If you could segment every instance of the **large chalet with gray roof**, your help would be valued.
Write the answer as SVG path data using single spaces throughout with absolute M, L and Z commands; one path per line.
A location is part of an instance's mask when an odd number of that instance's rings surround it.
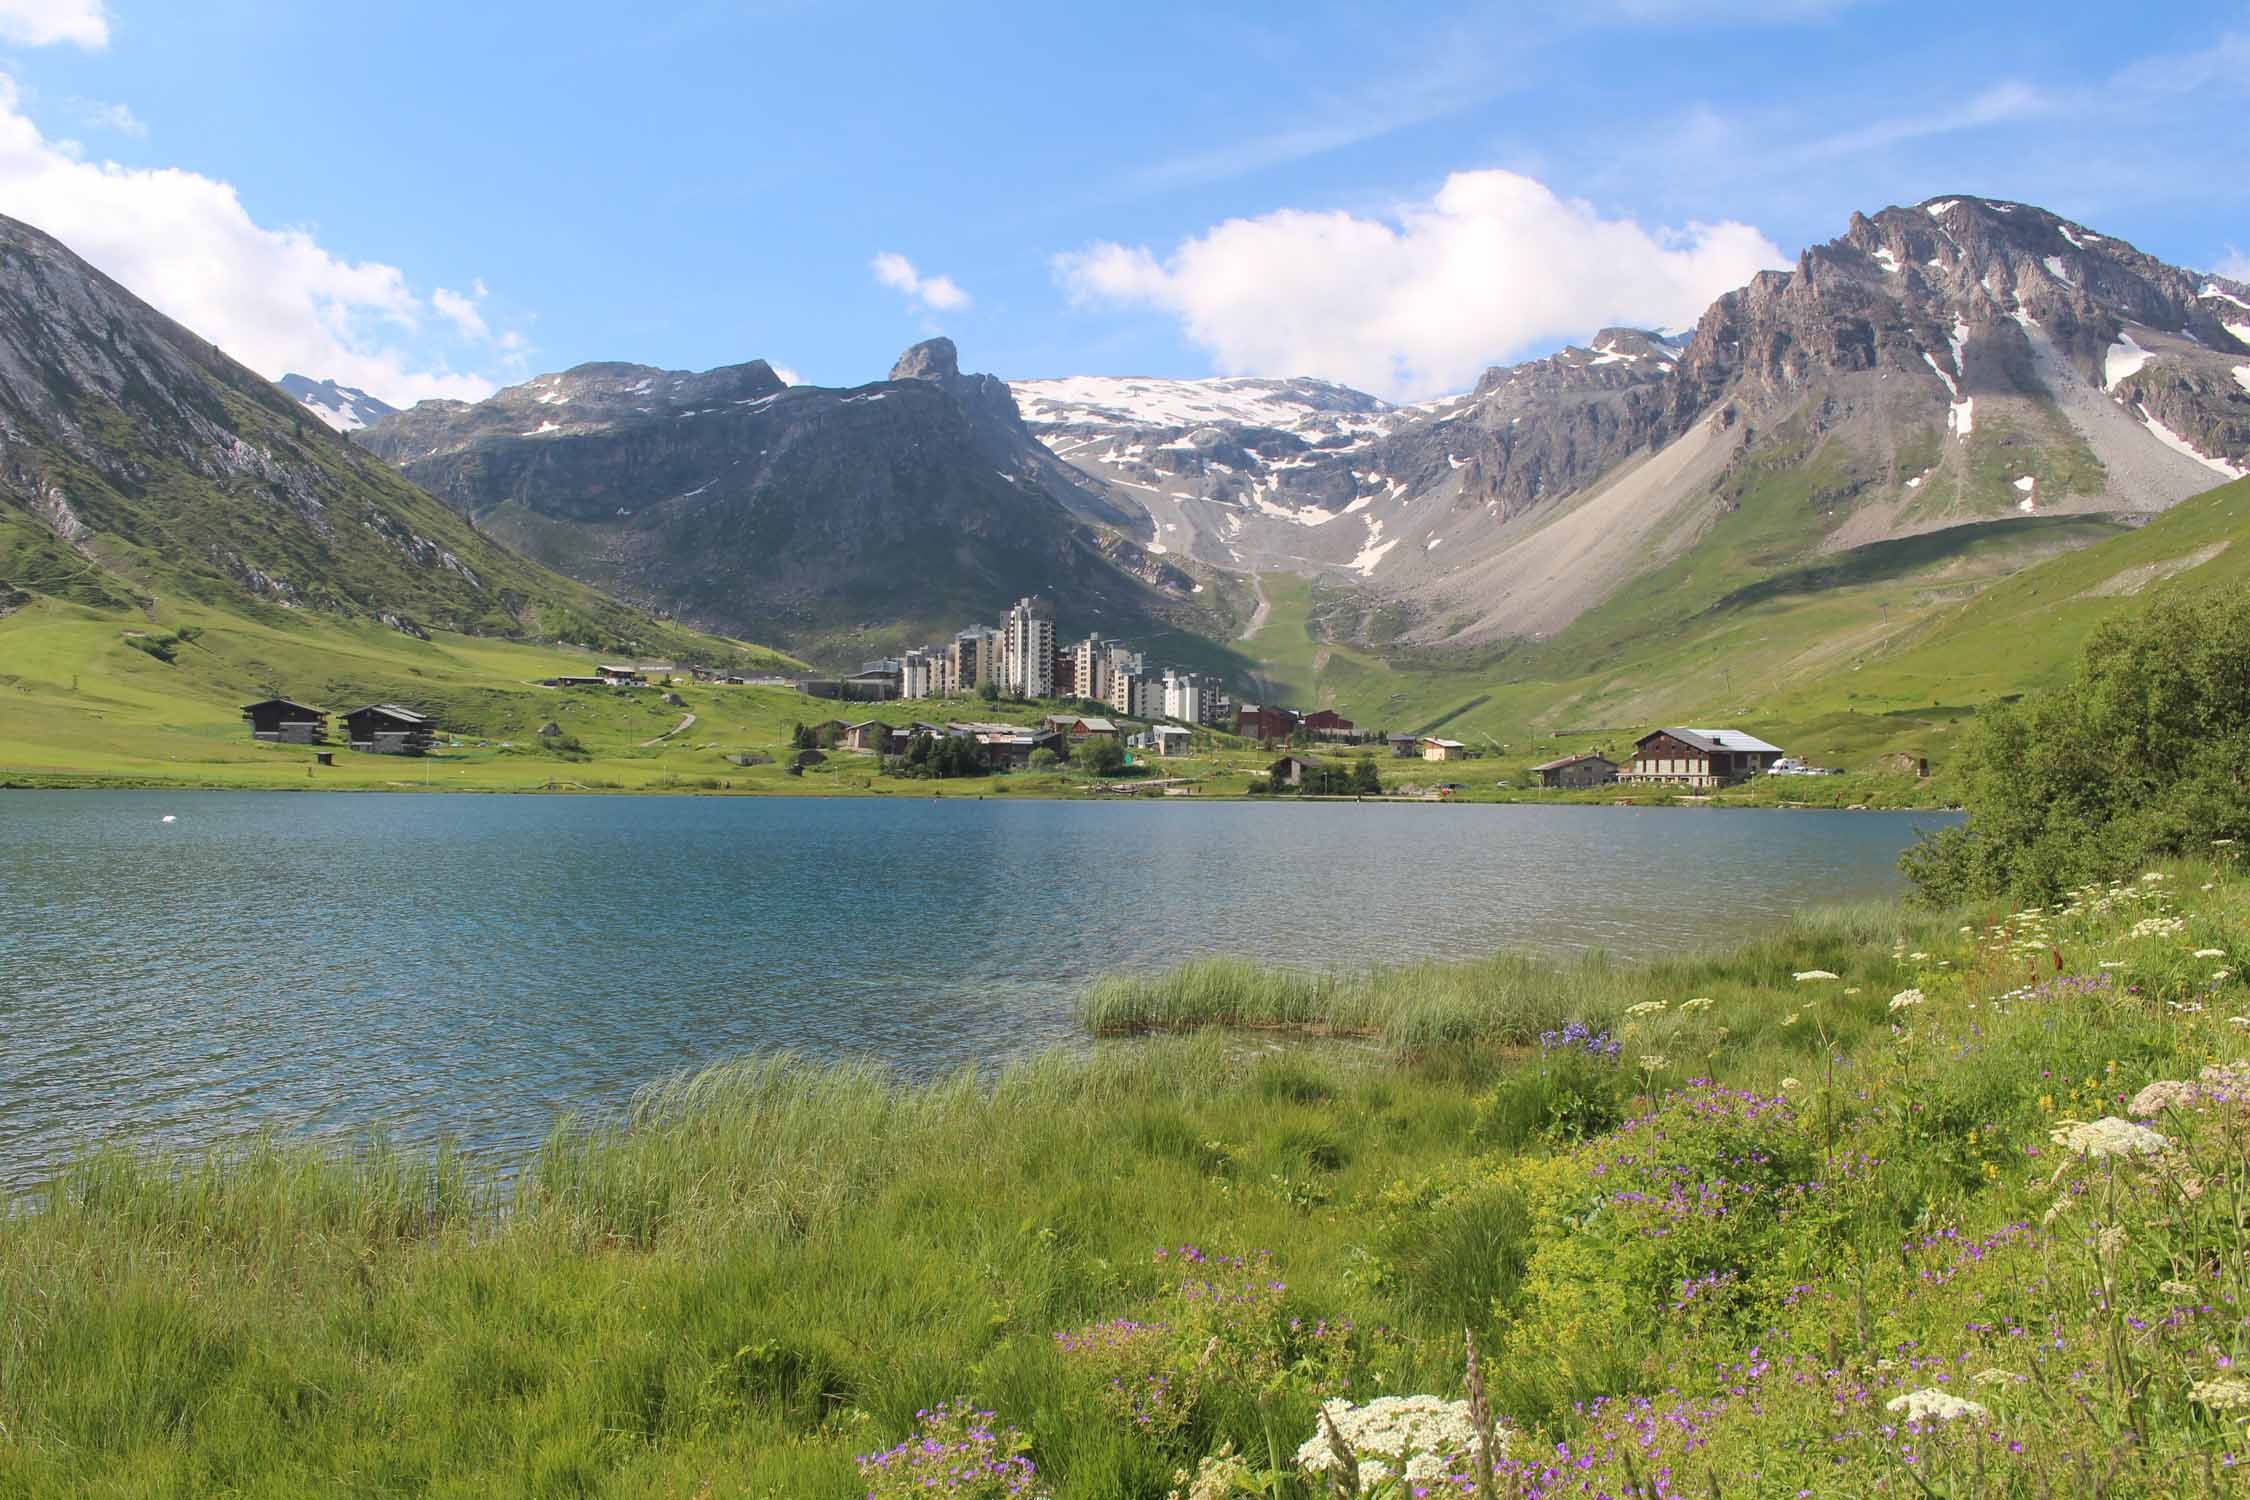
M 1768 770 L 1785 755 L 1780 748 L 1738 730 L 1675 727 L 1655 730 L 1638 740 L 1631 760 L 1618 774 L 1618 780 L 1625 783 L 1666 784 L 1703 788 L 1719 787 L 1752 778 Z

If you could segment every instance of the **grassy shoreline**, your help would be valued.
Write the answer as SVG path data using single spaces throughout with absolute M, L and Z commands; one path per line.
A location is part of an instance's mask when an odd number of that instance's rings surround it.
M 2192 1100 L 2158 1115 L 2177 1157 L 2084 1162 L 2049 1140 L 2069 1120 L 2124 1113 L 2142 1085 L 2250 1056 L 2250 993 L 2219 953 L 2250 951 L 2250 879 L 2205 860 L 2030 914 L 1869 906 L 1810 917 L 1737 947 L 1642 964 L 1491 959 L 1324 980 L 1216 964 L 1094 992 L 1094 1029 L 1178 1031 L 913 1087 L 872 1069 L 756 1059 L 650 1090 L 622 1129 L 567 1120 L 513 1173 L 443 1152 L 332 1152 L 271 1142 L 195 1160 L 95 1152 L 0 1231 L 0 1495 L 846 1495 L 865 1490 L 852 1460 L 913 1435 L 917 1411 L 965 1397 L 1019 1431 L 1056 1500 L 1162 1495 L 1221 1444 L 1287 1461 L 1324 1396 L 1460 1392 L 1460 1330 L 1476 1330 L 1526 1494 L 1580 1493 L 1536 1471 L 1564 1443 L 1591 1484 L 1625 1494 L 1625 1463 L 1674 1472 L 1679 1493 L 1907 1493 L 2035 1495 L 2056 1476 L 2097 1475 L 2111 1496 L 2227 1493 L 2246 1448 L 2218 1361 L 2250 1358 L 2250 1111 Z M 1915 1434 L 1884 1405 L 1924 1386 L 1972 1396 L 1986 1417 Z M 1267 1024 L 1365 1035 L 1281 1038 Z M 1313 1500 L 1310 1479 L 1291 1470 L 1280 1493 Z

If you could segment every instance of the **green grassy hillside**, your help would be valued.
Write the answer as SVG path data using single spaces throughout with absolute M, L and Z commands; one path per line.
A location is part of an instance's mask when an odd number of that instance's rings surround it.
M 2093 516 L 2009 516 L 1800 560 L 1822 483 L 1802 467 L 1745 481 L 1741 509 L 1725 517 L 1692 551 L 1587 614 L 1555 638 L 1457 658 L 1434 652 L 1396 653 L 1331 641 L 1365 633 L 1366 602 L 1347 589 L 1265 582 L 1276 608 L 1250 647 L 1303 702 L 1334 704 L 1362 723 L 1445 733 L 1515 763 L 1588 746 L 1623 750 L 1635 734 L 1659 722 L 1735 723 L 1820 762 L 1864 771 L 1892 752 L 1926 756 L 1941 769 L 1954 727 L 1980 705 L 2057 679 L 2095 623 L 2159 590 L 2244 582 L 2250 561 L 2250 480 L 2220 486 L 2131 531 Z

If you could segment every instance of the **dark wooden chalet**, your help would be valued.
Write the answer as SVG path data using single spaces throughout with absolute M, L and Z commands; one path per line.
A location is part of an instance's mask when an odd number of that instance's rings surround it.
M 371 753 L 419 755 L 427 752 L 434 744 L 435 720 L 414 711 L 390 703 L 357 709 L 343 715 L 347 742 L 352 750 Z
M 1555 759 L 1535 766 L 1533 770 L 1541 786 L 1552 788 L 1581 788 L 1607 784 L 1617 779 L 1618 767 L 1605 756 L 1594 752 L 1585 752 Z
M 1314 762 L 1300 757 L 1288 756 L 1276 761 L 1268 769 L 1268 778 L 1274 785 L 1302 786 L 1307 776 L 1318 768 Z
M 279 697 L 243 705 L 242 716 L 249 725 L 254 739 L 275 743 L 322 744 L 327 743 L 327 715 L 321 710 Z
M 1781 749 L 1740 731 L 1729 729 L 1664 728 L 1652 732 L 1638 740 L 1632 760 L 1619 776 L 1620 781 L 1710 787 L 1727 785 L 1761 774 L 1785 755 Z

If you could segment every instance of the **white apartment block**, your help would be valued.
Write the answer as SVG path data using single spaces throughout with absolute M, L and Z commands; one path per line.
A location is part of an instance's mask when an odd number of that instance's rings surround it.
M 1009 610 L 1003 625 L 1001 685 L 1015 696 L 1027 698 L 1050 698 L 1054 692 L 1055 626 L 1051 607 L 1044 601 L 1026 596 Z
M 945 663 L 944 652 L 938 648 L 916 648 L 908 650 L 902 659 L 901 684 L 901 697 L 906 699 L 929 698 L 942 691 Z

